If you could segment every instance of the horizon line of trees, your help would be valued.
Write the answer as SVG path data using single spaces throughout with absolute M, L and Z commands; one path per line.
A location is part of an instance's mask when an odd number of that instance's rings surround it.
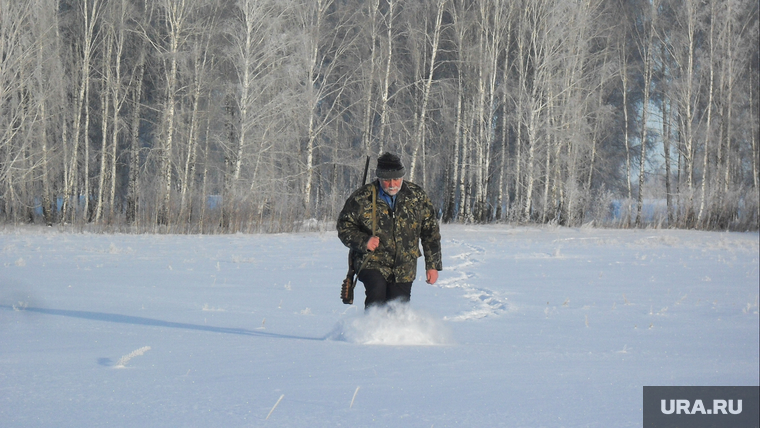
M 203 233 L 294 230 L 317 221 L 332 221 L 359 182 L 365 157 L 392 150 L 402 157 L 411 180 L 424 186 L 445 222 L 532 222 L 577 226 L 590 223 L 626 227 L 656 226 L 707 229 L 757 230 L 759 225 L 760 99 L 759 4 L 750 0 L 9 0 L 0 0 L 0 221 L 11 224 L 38 223 Z M 653 214 L 647 207 L 663 202 Z

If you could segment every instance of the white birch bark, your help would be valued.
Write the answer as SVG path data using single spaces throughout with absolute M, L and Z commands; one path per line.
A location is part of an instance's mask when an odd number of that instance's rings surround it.
M 179 218 L 181 223 L 186 223 L 189 221 L 188 206 L 188 202 L 191 196 L 192 187 L 197 147 L 197 137 L 200 108 L 201 91 L 205 74 L 208 50 L 208 43 L 199 44 L 196 39 L 196 49 L 194 63 L 194 79 L 192 87 L 192 108 L 190 124 L 190 128 L 188 134 L 188 147 L 184 162 L 180 193 L 180 214 Z
M 717 17 L 714 12 L 715 2 L 711 0 L 710 4 L 713 11 L 711 14 L 708 42 L 709 56 L 707 60 L 709 63 L 709 76 L 706 127 L 702 168 L 703 174 L 701 186 L 700 207 L 697 217 L 697 225 L 703 225 L 703 219 L 705 214 L 706 200 L 706 191 L 708 183 L 708 162 L 710 150 L 711 129 L 714 86 L 714 62 L 715 52 L 714 47 L 715 43 L 714 36 L 714 32 L 715 22 Z
M 508 54 L 512 47 L 512 14 L 515 8 L 508 4 L 509 12 L 506 18 L 506 33 L 505 50 L 507 54 L 504 59 L 502 71 L 502 87 L 501 106 L 502 110 L 501 119 L 501 163 L 499 171 L 499 177 L 496 220 L 501 221 L 505 220 L 505 213 L 509 211 L 509 204 L 508 197 L 509 193 L 506 175 L 509 164 L 507 157 L 508 151 L 509 130 L 508 113 L 507 109 L 509 98 L 509 92 L 507 88 L 507 83 L 510 75 L 511 67 L 510 58 Z M 507 195 L 506 208 L 505 205 L 505 193 Z
M 373 92 L 377 54 L 376 43 L 377 45 L 377 18 L 379 7 L 379 0 L 373 0 L 368 2 L 369 6 L 370 34 L 370 64 L 369 71 L 365 78 L 365 85 L 366 91 L 365 100 L 366 104 L 364 109 L 363 128 L 362 138 L 365 155 L 369 155 L 371 151 L 372 133 Z
M 394 35 L 393 31 L 394 11 L 397 0 L 388 0 L 388 10 L 386 18 L 387 36 L 387 55 L 383 83 L 383 90 L 381 100 L 381 115 L 380 132 L 378 141 L 379 149 L 379 153 L 384 153 L 388 123 L 389 97 L 391 78 L 391 67 L 393 63 L 393 45 Z
M 412 154 L 409 180 L 414 182 L 416 169 L 418 152 L 424 144 L 424 131 L 427 112 L 427 107 L 432 85 L 436 59 L 440 37 L 442 19 L 444 8 L 445 0 L 437 0 L 437 12 L 434 27 L 434 31 L 431 52 L 430 66 L 427 78 L 423 90 L 423 100 L 421 109 L 418 119 L 418 124 L 415 136 L 415 146 Z
M 697 19 L 694 1 L 685 1 L 684 8 L 686 15 L 686 36 L 688 41 L 685 54 L 687 66 L 684 74 L 686 79 L 684 92 L 681 97 L 680 102 L 680 109 L 682 113 L 682 121 L 685 134 L 683 137 L 685 145 L 683 156 L 684 158 L 687 190 L 688 194 L 688 203 L 686 207 L 686 224 L 689 225 L 693 222 L 694 212 L 694 157 L 695 148 L 693 128 L 693 124 L 695 120 L 695 109 L 693 105 L 695 98 L 694 68 Z
M 109 31 L 104 42 L 106 51 L 103 56 L 102 61 L 105 76 L 102 82 L 101 89 L 101 140 L 100 161 L 98 177 L 97 195 L 94 220 L 95 223 L 99 223 L 103 212 L 103 202 L 108 156 L 107 146 L 108 140 L 108 130 L 109 108 L 111 99 L 109 92 L 112 82 L 111 60 L 113 45 L 113 33 Z
M 655 58 L 653 54 L 655 31 L 655 25 L 657 13 L 657 0 L 651 6 L 649 10 L 648 17 L 649 21 L 644 38 L 639 45 L 639 50 L 644 60 L 644 70 L 643 95 L 642 104 L 640 142 L 639 173 L 636 218 L 635 223 L 638 228 L 642 223 L 643 196 L 645 180 L 646 150 L 650 96 L 653 70 Z
M 78 206 L 78 198 L 75 191 L 78 174 L 79 143 L 83 127 L 81 122 L 82 116 L 82 110 L 85 106 L 85 100 L 88 93 L 91 69 L 90 63 L 94 44 L 96 24 L 100 11 L 100 0 L 94 0 L 90 3 L 86 0 L 81 2 L 84 32 L 83 34 L 82 57 L 79 69 L 79 79 L 78 93 L 75 103 L 73 126 L 72 148 L 68 168 L 68 180 L 64 186 L 64 197 L 61 218 L 63 222 L 68 217 L 72 196 L 75 201 L 75 207 Z M 88 142 L 87 129 L 85 124 L 85 151 L 88 152 L 87 147 Z M 88 181 L 87 171 L 85 171 L 84 180 Z M 75 216 L 76 208 L 73 209 L 71 219 Z M 87 194 L 85 190 L 85 202 L 87 199 Z
M 108 203 L 108 214 L 109 222 L 113 222 L 117 193 L 116 195 L 117 153 L 119 137 L 122 128 L 120 118 L 121 109 L 126 99 L 126 93 L 122 85 L 122 79 L 121 68 L 127 29 L 126 26 L 126 20 L 128 16 L 128 3 L 124 0 L 119 0 L 119 5 L 117 11 L 116 28 L 114 36 L 115 47 L 113 70 L 114 77 L 113 83 L 110 87 L 110 95 L 112 99 L 112 121 L 113 127 L 111 137 L 111 157 L 110 185 Z
M 179 87 L 179 80 L 178 71 L 180 50 L 186 36 L 186 28 L 191 6 L 187 0 L 162 0 L 163 13 L 168 37 L 168 44 L 166 51 L 168 62 L 165 67 L 166 79 L 166 105 L 163 113 L 164 123 L 163 136 L 164 142 L 161 154 L 161 182 L 163 186 L 159 211 L 156 220 L 158 224 L 169 226 L 171 222 L 171 196 L 173 184 L 173 160 L 176 106 Z
M 624 126 L 625 165 L 625 171 L 628 207 L 626 211 L 626 226 L 630 226 L 632 210 L 631 204 L 633 199 L 632 193 L 631 172 L 631 158 L 630 137 L 629 124 L 630 120 L 628 110 L 628 64 L 627 53 L 625 47 L 626 42 L 625 37 L 619 47 L 621 66 L 621 72 L 620 72 L 622 87 L 622 103 Z
M 130 123 L 129 176 L 127 190 L 127 206 L 126 219 L 128 224 L 136 223 L 138 219 L 137 214 L 139 210 L 139 171 L 140 145 L 139 134 L 142 90 L 144 73 L 145 51 L 145 44 L 141 43 L 139 56 L 133 73 L 135 80 L 132 90 L 133 97 L 132 104 L 132 115 Z

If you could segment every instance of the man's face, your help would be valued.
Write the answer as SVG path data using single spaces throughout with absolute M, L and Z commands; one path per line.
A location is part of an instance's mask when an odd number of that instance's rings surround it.
M 396 179 L 379 179 L 382 188 L 385 193 L 391 196 L 395 196 L 400 189 L 404 178 L 400 178 Z

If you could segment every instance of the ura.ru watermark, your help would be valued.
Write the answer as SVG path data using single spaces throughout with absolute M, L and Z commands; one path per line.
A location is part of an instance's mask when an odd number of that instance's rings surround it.
M 760 424 L 760 400 L 757 386 L 644 386 L 643 391 L 643 428 L 675 428 L 679 427 L 700 428 L 758 428 Z

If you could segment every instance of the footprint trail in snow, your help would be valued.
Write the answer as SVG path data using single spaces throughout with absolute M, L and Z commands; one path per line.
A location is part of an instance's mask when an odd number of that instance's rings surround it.
M 470 310 L 451 317 L 443 317 L 447 320 L 464 321 L 499 315 L 509 311 L 509 304 L 506 297 L 502 297 L 495 291 L 485 288 L 477 287 L 468 281 L 476 277 L 476 266 L 481 263 L 481 258 L 485 253 L 485 249 L 457 240 L 453 239 L 449 241 L 454 247 L 447 250 L 453 252 L 459 250 L 459 254 L 453 255 L 452 259 L 462 261 L 459 263 L 443 270 L 450 271 L 446 278 L 440 279 L 432 286 L 441 288 L 458 289 L 463 290 L 465 298 L 471 301 L 474 307 Z

